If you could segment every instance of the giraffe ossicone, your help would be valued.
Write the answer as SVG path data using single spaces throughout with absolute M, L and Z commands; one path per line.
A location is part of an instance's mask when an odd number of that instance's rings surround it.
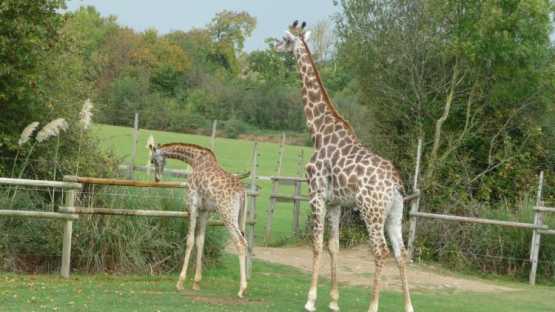
M 339 221 L 342 207 L 348 209 L 357 208 L 366 225 L 376 266 L 374 276 L 371 302 L 368 311 L 377 312 L 380 290 L 380 278 L 385 259 L 390 253 L 386 242 L 384 230 L 388 233 L 400 273 L 405 304 L 405 312 L 413 312 L 406 274 L 407 256 L 402 237 L 403 195 L 403 186 L 399 172 L 391 162 L 377 155 L 361 144 L 350 124 L 339 114 L 324 87 L 306 41 L 309 35 L 296 21 L 282 39 L 275 44 L 276 51 L 294 53 L 302 85 L 302 95 L 307 126 L 312 138 L 315 152 L 306 166 L 306 174 L 309 184 L 313 223 L 313 259 L 312 280 L 304 310 L 316 311 L 317 288 L 326 215 L 329 221 L 330 232 L 328 246 L 331 262 L 331 287 L 329 308 L 335 311 L 339 310 L 339 293 L 336 274 L 337 259 L 339 248 Z
M 184 262 L 176 287 L 178 290 L 182 290 L 186 276 L 193 245 L 197 247 L 196 258 L 196 268 L 193 285 L 194 290 L 200 289 L 200 282 L 202 278 L 202 260 L 206 229 L 210 212 L 217 212 L 220 216 L 234 243 L 239 256 L 240 278 L 239 297 L 243 297 L 247 288 L 246 265 L 247 239 L 243 236 L 244 231 L 241 227 L 246 219 L 246 210 L 245 203 L 246 193 L 240 177 L 227 172 L 220 167 L 214 154 L 211 150 L 194 144 L 178 143 L 160 144 L 148 144 L 151 151 L 151 161 L 155 169 L 155 180 L 159 181 L 162 175 L 165 164 L 167 158 L 182 160 L 191 166 L 192 172 L 187 179 L 189 224 Z

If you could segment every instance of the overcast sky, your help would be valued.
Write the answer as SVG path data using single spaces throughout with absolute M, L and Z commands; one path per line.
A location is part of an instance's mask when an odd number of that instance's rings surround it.
M 184 0 L 168 0 L 148 1 L 126 0 L 70 0 L 67 5 L 69 10 L 74 10 L 81 6 L 94 5 L 103 16 L 116 15 L 120 24 L 128 26 L 138 31 L 142 31 L 148 28 L 155 28 L 163 34 L 175 30 L 182 30 L 186 31 L 194 27 L 202 27 L 209 23 L 216 13 L 222 10 L 246 11 L 251 15 L 257 18 L 257 26 L 251 37 L 245 42 L 245 49 L 249 51 L 266 48 L 264 40 L 269 37 L 280 37 L 294 19 L 305 20 L 309 25 L 314 25 L 317 21 L 328 18 L 339 11 L 339 7 L 333 5 L 334 0 L 206 0 L 202 1 Z

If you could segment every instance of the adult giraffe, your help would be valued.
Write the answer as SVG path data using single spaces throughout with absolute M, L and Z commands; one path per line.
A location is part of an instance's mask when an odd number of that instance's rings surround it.
M 309 184 L 313 221 L 313 263 L 312 280 L 305 309 L 309 311 L 315 311 L 320 261 L 323 245 L 326 211 L 330 225 L 329 253 L 331 258 L 331 288 L 329 309 L 339 311 L 338 301 L 339 297 L 336 274 L 337 257 L 339 246 L 339 224 L 341 207 L 354 207 L 358 208 L 367 228 L 375 261 L 375 270 L 371 302 L 369 308 L 370 312 L 378 312 L 380 285 L 380 276 L 389 251 L 384 235 L 384 227 L 387 231 L 400 272 L 405 303 L 405 312 L 413 312 L 406 274 L 407 255 L 402 238 L 403 188 L 399 172 L 390 162 L 373 153 L 360 143 L 352 127 L 336 110 L 321 80 L 306 42 L 311 32 L 304 32 L 305 22 L 300 28 L 296 20 L 283 38 L 276 43 L 276 51 L 293 53 L 296 59 L 302 83 L 302 95 L 307 126 L 312 137 L 315 151 L 306 168 L 306 173 Z

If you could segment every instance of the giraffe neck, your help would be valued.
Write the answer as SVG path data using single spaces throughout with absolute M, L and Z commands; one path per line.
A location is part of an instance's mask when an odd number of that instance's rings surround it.
M 318 71 L 315 65 L 309 49 L 305 41 L 299 38 L 300 42 L 295 49 L 295 55 L 297 62 L 298 69 L 302 83 L 302 95 L 304 106 L 304 111 L 308 128 L 313 140 L 315 148 L 318 149 L 324 146 L 324 137 L 333 134 L 337 135 L 340 139 L 345 138 L 353 143 L 359 142 L 351 126 L 337 111 L 330 98 L 322 82 Z
M 165 145 L 160 146 L 160 150 L 165 158 L 175 159 L 183 161 L 190 165 L 194 169 L 203 166 L 218 164 L 216 158 L 212 151 L 206 148 L 197 145 L 191 144 L 175 143 L 163 144 Z

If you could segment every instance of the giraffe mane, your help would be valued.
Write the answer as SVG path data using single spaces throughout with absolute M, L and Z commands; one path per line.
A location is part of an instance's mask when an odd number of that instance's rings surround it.
M 327 106 L 330 110 L 332 115 L 341 123 L 345 126 L 347 131 L 355 137 L 355 133 L 350 123 L 346 121 L 343 117 L 337 110 L 332 102 L 326 89 L 323 84 L 318 70 L 315 65 L 313 58 L 308 46 L 305 41 L 302 35 L 299 37 L 304 46 L 306 51 L 307 51 L 308 57 L 316 76 L 318 84 L 319 84 L 320 88 L 323 92 L 325 102 Z
M 214 153 L 211 149 L 195 144 L 189 143 L 168 143 L 161 145 L 160 148 L 174 146 L 179 146 L 188 147 L 204 151 L 208 153 L 210 155 L 215 159 L 216 159 L 216 157 Z

